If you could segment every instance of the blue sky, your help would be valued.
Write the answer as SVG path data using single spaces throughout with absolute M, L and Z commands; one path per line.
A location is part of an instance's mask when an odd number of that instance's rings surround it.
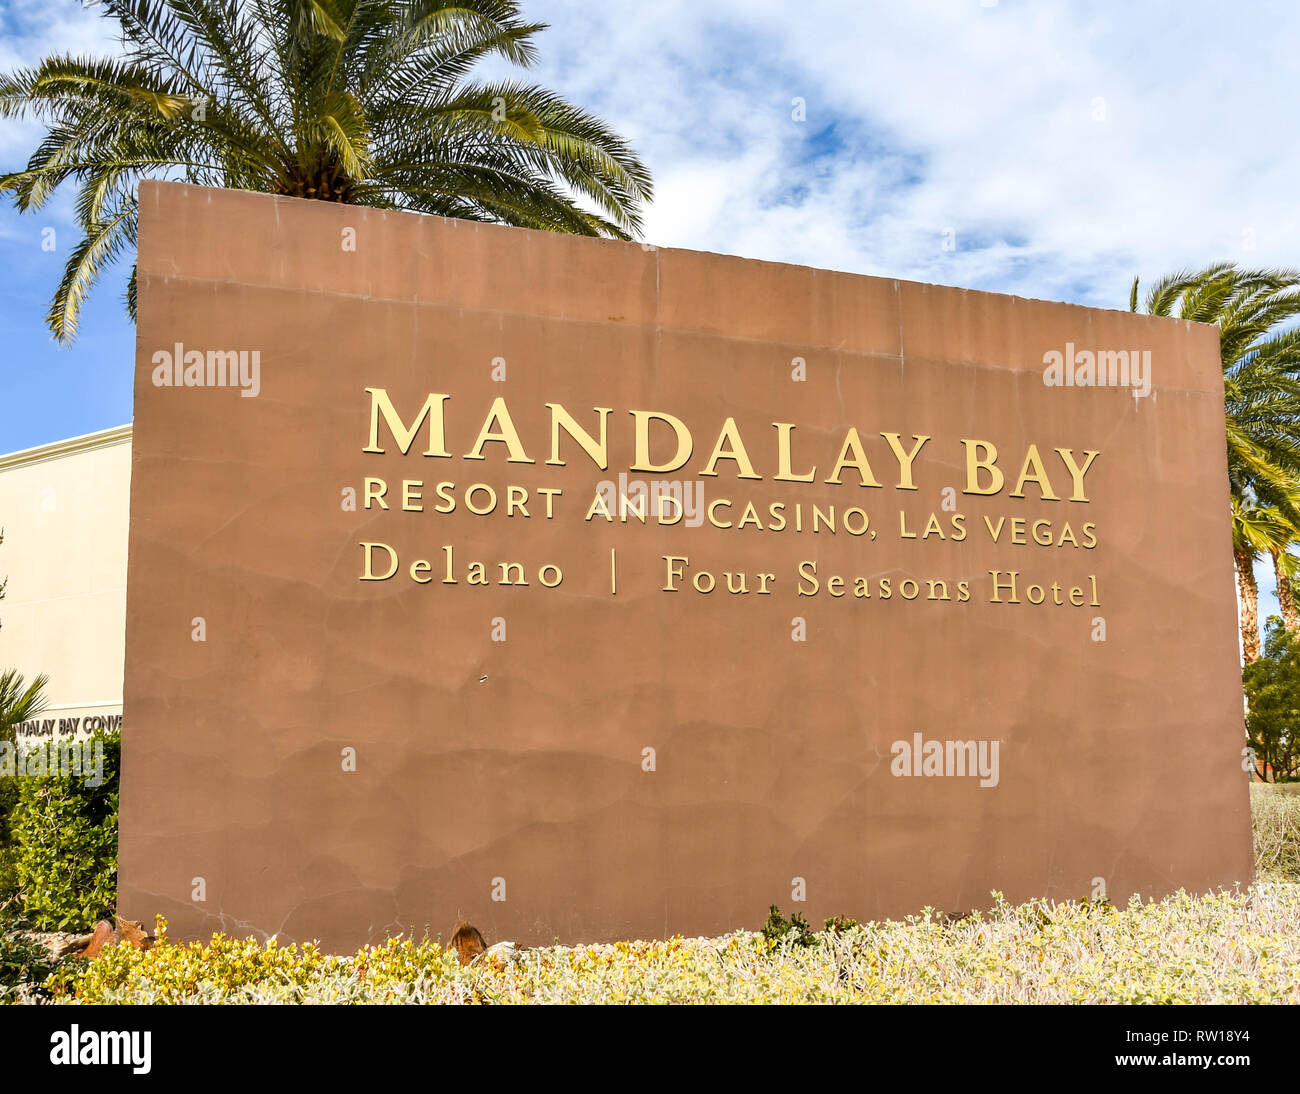
M 647 217 L 647 239 L 656 243 L 1112 307 L 1125 307 L 1130 280 L 1222 258 L 1263 265 L 1300 265 L 1300 144 L 1295 135 L 1300 88 L 1300 7 L 1279 3 L 937 0 L 901 2 L 750 0 L 523 0 L 525 16 L 551 24 L 538 40 L 543 58 L 531 76 L 600 114 L 630 139 L 654 172 L 657 198 Z M 129 422 L 134 334 L 122 310 L 123 270 L 107 278 L 88 306 L 74 347 L 54 346 L 42 321 L 67 249 L 76 239 L 69 192 L 31 216 L 0 208 L 0 453 Z M 0 69 L 30 63 L 51 52 L 114 52 L 112 23 L 77 0 L 0 0 Z M 39 135 L 32 124 L 0 120 L 0 170 L 21 167 Z M 55 251 L 41 250 L 43 228 L 55 229 Z

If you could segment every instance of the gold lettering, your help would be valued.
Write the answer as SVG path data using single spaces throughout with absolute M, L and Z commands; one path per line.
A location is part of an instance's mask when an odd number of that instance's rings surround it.
M 1025 459 L 1016 488 L 1009 496 L 1016 497 L 1025 497 L 1024 488 L 1026 482 L 1033 481 L 1038 485 L 1043 500 L 1061 500 L 1053 491 L 1036 444 L 1030 444 Z
M 678 591 L 675 582 L 681 580 L 684 575 L 684 567 L 689 564 L 689 558 L 680 556 L 661 556 L 667 565 L 666 581 L 662 591 Z M 674 566 L 674 563 L 680 563 L 680 566 Z
M 829 484 L 841 484 L 840 474 L 845 467 L 852 467 L 858 470 L 860 477 L 860 486 L 882 488 L 882 483 L 876 480 L 867 458 L 863 444 L 856 428 L 850 428 L 847 432 L 831 477 L 825 480 Z
M 1074 460 L 1072 449 L 1057 448 L 1056 451 L 1061 457 L 1071 475 L 1073 491 L 1069 501 L 1080 502 L 1085 502 L 1089 500 L 1084 493 L 1084 477 L 1095 459 L 1099 455 L 1099 451 L 1085 450 L 1086 459 L 1081 469 Z
M 910 452 L 904 452 L 900 442 L 900 435 L 896 433 L 881 433 L 889 444 L 898 462 L 900 477 L 897 489 L 914 490 L 918 489 L 913 480 L 913 464 L 917 456 L 930 437 L 926 435 L 913 435 L 914 445 Z
M 763 477 L 755 472 L 744 445 L 734 418 L 729 416 L 724 423 L 709 459 L 699 474 L 703 476 L 717 476 L 716 464 L 720 459 L 729 459 L 734 461 L 738 468 L 738 478 L 759 480 Z M 724 442 L 728 446 L 724 451 Z
M 1005 590 L 1010 593 L 1009 602 L 1013 604 L 1020 603 L 1017 596 L 1016 585 L 1017 571 L 1008 571 L 1009 582 L 999 582 L 1001 571 L 988 571 L 993 579 L 991 603 L 1002 603 L 1000 592 Z
M 685 465 L 693 452 L 693 439 L 684 422 L 672 415 L 656 412 L 632 410 L 635 423 L 635 462 L 630 470 L 635 471 L 659 473 L 677 470 Z M 652 464 L 649 453 L 649 424 L 652 419 L 667 423 L 673 430 L 677 440 L 677 450 L 672 459 L 662 464 Z
M 387 490 L 387 485 L 384 479 L 368 477 L 364 479 L 364 509 L 370 509 L 372 500 L 376 501 L 382 509 L 387 510 L 390 506 L 383 500 Z
M 1004 483 L 1004 475 L 996 465 L 997 455 L 996 447 L 990 442 L 972 439 L 962 439 L 961 443 L 965 446 L 967 470 L 966 485 L 963 494 L 993 495 L 999 493 Z M 990 484 L 988 488 L 980 487 L 979 480 L 981 470 L 987 470 L 990 475 Z M 985 458 L 981 458 L 978 452 L 982 449 L 986 454 Z
M 369 453 L 384 453 L 384 448 L 379 445 L 379 421 L 381 414 L 402 455 L 407 454 L 423 422 L 429 420 L 429 443 L 424 456 L 450 458 L 451 454 L 445 449 L 443 404 L 449 399 L 450 395 L 430 393 L 414 423 L 409 429 L 403 424 L 385 388 L 365 388 L 371 399 L 369 444 L 361 451 Z
M 363 542 L 359 545 L 363 548 L 364 556 L 364 572 L 359 580 L 376 581 L 383 581 L 392 578 L 398 569 L 398 556 L 394 549 L 383 543 Z M 374 572 L 373 565 L 373 553 L 374 549 L 383 549 L 390 555 L 390 565 L 387 573 L 379 575 Z
M 813 482 L 817 470 L 815 464 L 807 474 L 795 475 L 792 470 L 791 435 L 796 426 L 791 423 L 779 423 L 772 423 L 778 429 L 778 471 L 774 478 L 779 481 L 804 482 Z
M 482 451 L 485 444 L 492 440 L 506 444 L 509 454 L 506 462 L 525 463 L 536 462 L 527 457 L 503 397 L 496 397 L 475 442 L 469 453 L 465 455 L 464 459 L 486 459 Z
M 549 465 L 566 466 L 559 454 L 560 434 L 561 428 L 581 446 L 599 469 L 606 470 L 608 466 L 608 448 L 607 437 L 608 417 L 613 408 L 593 407 L 600 415 L 600 438 L 598 442 L 585 431 L 560 403 L 546 403 L 551 413 L 551 457 L 545 462 Z

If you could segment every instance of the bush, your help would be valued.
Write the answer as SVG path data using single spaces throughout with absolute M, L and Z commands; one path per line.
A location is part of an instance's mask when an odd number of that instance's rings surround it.
M 274 936 L 266 941 L 236 939 L 218 932 L 208 943 L 171 941 L 165 919 L 157 916 L 156 941 L 148 951 L 124 945 L 106 948 L 94 962 L 72 962 L 59 969 L 44 986 L 57 999 L 90 1003 L 121 1002 L 180 1003 L 191 1002 L 365 1002 L 386 992 L 404 992 L 414 985 L 452 990 L 463 981 L 462 1002 L 473 995 L 472 980 L 461 968 L 456 952 L 427 939 L 391 938 L 378 946 L 365 946 L 352 957 L 324 954 L 315 943 L 280 945 Z
M 44 980 L 54 971 L 56 962 L 45 946 L 31 939 L 21 930 L 17 919 L 9 909 L 0 907 L 0 1002 L 15 994 L 21 987 L 34 994 L 41 993 Z
M 170 941 L 162 923 L 153 949 L 109 948 L 95 961 L 62 966 L 47 984 L 57 1000 L 87 1003 L 376 1003 L 808 1003 L 1300 1003 L 1300 886 L 1263 883 L 1250 891 L 1193 897 L 1181 892 L 1157 902 L 1134 898 L 1122 907 L 1036 901 L 1018 907 L 997 899 L 992 909 L 947 924 L 931 913 L 825 933 L 817 945 L 778 944 L 773 950 L 763 935 L 742 931 L 719 937 L 527 948 L 503 968 L 481 962 L 461 968 L 455 951 L 428 941 L 393 939 L 350 956 L 326 955 L 310 944 L 297 946 L 216 936 L 207 944 Z
M 802 915 L 795 911 L 788 919 L 782 916 L 776 904 L 770 906 L 768 919 L 762 928 L 761 934 L 767 942 L 769 949 L 775 949 L 788 938 L 794 946 L 815 946 L 818 942 L 818 938 Z
M 17 878 L 15 842 L 11 832 L 11 821 L 13 810 L 18 798 L 18 779 L 0 776 L 0 904 L 18 896 L 19 886 Z
M 1287 792 L 1286 788 L 1293 784 L 1270 785 L 1254 783 L 1251 787 L 1251 797 L 1254 844 L 1257 871 L 1261 879 L 1288 882 L 1300 882 L 1300 795 Z
M 13 669 L 0 672 L 0 765 L 4 764 L 6 755 L 11 764 L 17 747 L 16 725 L 40 715 L 45 705 L 44 691 L 49 679 L 42 674 L 29 683 Z M 0 775 L 0 904 L 10 901 L 18 894 L 14 839 L 11 829 L 11 817 L 18 798 L 18 780 L 9 777 L 7 771 Z M 0 579 L 0 600 L 3 596 L 4 581 Z M 0 529 L 0 542 L 4 541 Z
M 84 774 L 29 774 L 21 778 L 11 823 L 15 846 L 15 867 L 26 918 L 40 930 L 89 930 L 98 919 L 111 917 L 116 904 L 118 796 L 120 761 L 120 732 L 95 735 L 84 744 L 103 749 L 103 782 L 97 786 L 88 785 Z

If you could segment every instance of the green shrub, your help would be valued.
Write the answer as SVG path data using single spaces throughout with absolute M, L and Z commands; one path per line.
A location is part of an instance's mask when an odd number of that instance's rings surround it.
M 116 904 L 118 796 L 120 761 L 120 732 L 94 735 L 86 744 L 103 746 L 103 780 L 99 786 L 89 785 L 84 774 L 27 774 L 19 780 L 18 799 L 11 818 L 17 879 L 22 896 L 25 917 L 40 930 L 87 930 L 99 919 L 111 917 Z
M 0 754 L 7 755 L 11 763 L 17 744 L 16 725 L 38 716 L 45 709 L 45 690 L 49 678 L 41 674 L 29 684 L 15 669 L 0 671 Z M 18 894 L 14 839 L 11 830 L 11 817 L 18 798 L 18 780 L 0 773 L 0 905 L 10 901 Z M 3 596 L 4 581 L 0 579 L 0 600 Z M 0 544 L 4 533 L 0 528 Z M 0 755 L 0 768 L 4 761 Z
M 613 1003 L 870 1003 L 1053 1004 L 1076 1003 L 1300 1004 L 1300 886 L 1269 882 L 1247 891 L 1195 896 L 1180 892 L 1160 901 L 1131 900 L 1100 915 L 1098 904 L 1038 902 L 1016 907 L 994 895 L 993 907 L 947 924 L 929 913 L 820 935 L 820 945 L 792 945 L 788 929 L 774 949 L 764 935 L 743 931 L 716 937 L 527 948 L 504 966 L 481 962 L 461 968 L 455 951 L 425 940 L 392 939 L 349 956 L 324 955 L 316 946 L 214 936 L 209 943 L 170 941 L 162 923 L 152 949 L 108 948 L 95 961 L 64 962 L 46 986 L 58 1001 L 113 1004 L 456 1003 L 608 1004 Z
M 17 779 L 8 777 L 0 776 L 0 903 L 11 900 L 16 897 L 19 891 L 16 866 L 16 851 L 15 842 L 11 832 L 11 821 L 13 810 L 17 802 L 19 784 Z
M 818 942 L 818 938 L 802 915 L 796 911 L 788 919 L 782 916 L 777 905 L 770 905 L 769 918 L 764 925 L 761 932 L 770 949 L 774 949 L 789 937 L 792 943 L 799 946 L 815 946 Z
M 43 982 L 54 970 L 57 963 L 45 946 L 28 938 L 21 929 L 15 915 L 8 908 L 0 907 L 0 1001 L 7 999 L 23 987 L 33 994 L 41 994 Z
M 208 943 L 171 941 L 165 919 L 156 916 L 156 941 L 148 951 L 124 945 L 105 948 L 95 961 L 66 961 L 43 987 L 57 999 L 89 1003 L 122 1002 L 186 1003 L 199 998 L 206 1002 L 268 1001 L 267 992 L 279 1003 L 324 1002 L 371 1001 L 365 996 L 384 997 L 384 991 L 399 991 L 413 985 L 455 989 L 462 981 L 468 986 L 459 994 L 468 997 L 474 993 L 469 971 L 462 970 L 456 952 L 431 941 L 395 937 L 375 946 L 365 946 L 352 957 L 324 954 L 315 943 L 280 945 L 276 938 L 239 940 L 218 932 Z

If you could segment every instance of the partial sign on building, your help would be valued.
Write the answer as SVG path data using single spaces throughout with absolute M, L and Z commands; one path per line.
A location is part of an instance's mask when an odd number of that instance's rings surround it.
M 18 724 L 19 737 L 51 741 L 121 728 L 127 567 L 127 539 L 131 458 L 131 426 L 122 426 L 0 456 L 0 582 L 6 582 L 0 606 L 0 670 L 16 669 L 28 684 L 42 674 L 49 678 L 42 715 Z

